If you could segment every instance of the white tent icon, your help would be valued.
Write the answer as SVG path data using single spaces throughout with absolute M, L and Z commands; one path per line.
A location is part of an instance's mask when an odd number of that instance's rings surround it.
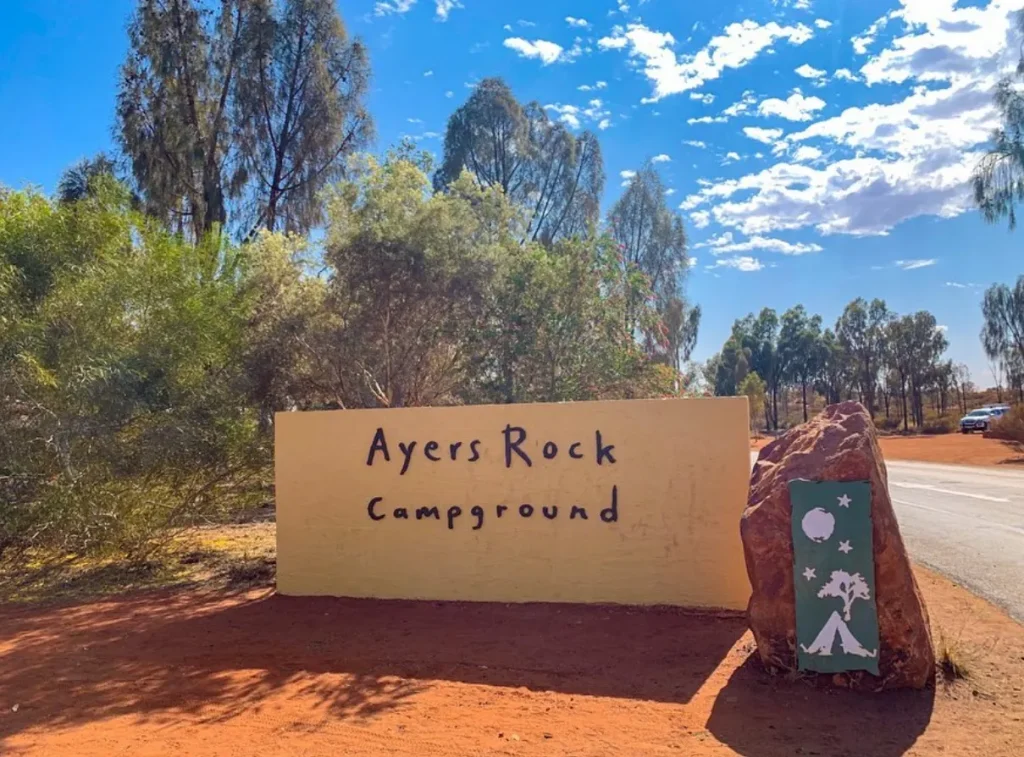
M 833 611 L 827 622 L 814 640 L 809 646 L 801 644 L 801 647 L 805 653 L 821 656 L 831 656 L 837 633 L 840 638 L 842 650 L 845 654 L 850 654 L 862 657 L 873 658 L 877 656 L 877 650 L 869 651 L 863 647 L 853 635 L 838 611 Z

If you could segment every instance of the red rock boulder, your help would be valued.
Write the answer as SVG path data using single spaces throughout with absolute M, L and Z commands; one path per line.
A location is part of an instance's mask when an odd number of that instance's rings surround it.
M 889 496 L 886 470 L 871 419 L 862 405 L 853 401 L 827 407 L 818 417 L 794 429 L 762 449 L 752 474 L 748 502 L 741 521 L 741 534 L 752 593 L 747 613 L 761 659 L 771 669 L 785 671 L 796 669 L 796 629 L 791 516 L 788 482 L 796 478 L 818 481 L 871 481 L 875 591 L 881 645 L 879 661 L 881 680 L 865 672 L 850 673 L 852 683 L 867 688 L 922 688 L 934 679 L 935 661 L 927 613 L 910 565 Z

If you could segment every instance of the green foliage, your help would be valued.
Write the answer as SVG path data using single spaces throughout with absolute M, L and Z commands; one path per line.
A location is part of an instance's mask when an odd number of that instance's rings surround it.
M 766 387 L 765 383 L 755 371 L 747 374 L 738 388 L 739 394 L 748 398 L 751 428 L 755 428 L 756 420 L 764 410 L 766 402 Z
M 544 108 L 535 101 L 523 107 L 500 78 L 487 78 L 478 84 L 465 104 L 453 113 L 447 125 L 442 163 L 434 178 L 434 187 L 443 192 L 467 170 L 482 187 L 499 188 L 512 203 L 525 211 L 524 223 L 518 234 L 521 241 L 536 241 L 549 245 L 558 240 L 594 235 L 597 224 L 605 178 L 600 147 L 597 137 L 588 131 L 575 138 L 561 123 L 551 122 Z
M 972 177 L 975 201 L 987 221 L 993 223 L 1005 217 L 1011 230 L 1015 229 L 1017 220 L 1016 205 L 1024 199 L 1024 97 L 1019 88 L 1019 80 L 1024 74 L 1024 50 L 1022 50 L 1015 77 L 1005 77 L 997 85 L 994 100 L 1001 117 L 1001 125 L 992 133 L 992 147 L 979 163 Z M 1015 22 L 1018 32 L 1024 31 L 1024 11 L 1016 11 Z
M 1020 276 L 1013 288 L 1003 284 L 992 285 L 985 293 L 982 308 L 985 321 L 981 335 L 982 343 L 986 353 L 998 366 L 1012 388 L 1016 389 L 1020 401 L 1024 401 L 1024 276 Z
M 362 103 L 368 86 L 369 68 L 365 48 L 357 41 L 350 41 L 332 0 L 226 0 L 216 3 L 205 0 L 139 0 L 129 28 L 129 51 L 121 70 L 117 104 L 117 136 L 147 210 L 175 230 L 196 240 L 230 223 L 245 239 L 258 228 L 306 232 L 322 218 L 317 193 L 341 174 L 347 157 L 364 146 L 372 135 L 372 122 Z
M 0 550 L 44 544 L 71 550 L 111 548 L 137 552 L 157 530 L 184 525 L 209 512 L 235 506 L 252 493 L 242 485 L 266 465 L 269 450 L 257 440 L 255 419 L 239 393 L 238 355 L 243 325 L 236 289 L 242 277 L 237 250 L 212 243 L 192 246 L 181 243 L 129 209 L 124 193 L 104 191 L 70 204 L 54 205 L 33 193 L 5 193 L 0 201 L 0 270 L 6 270 L 15 312 L 0 335 L 0 495 Z

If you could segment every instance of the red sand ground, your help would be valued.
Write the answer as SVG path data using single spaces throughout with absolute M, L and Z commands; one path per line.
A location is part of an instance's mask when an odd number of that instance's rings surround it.
M 959 434 L 929 436 L 885 436 L 878 438 L 885 459 L 917 461 L 950 464 L 1011 467 L 1024 468 L 1024 445 L 984 438 L 979 434 L 964 435 Z M 760 449 L 772 440 L 763 438 L 750 441 L 752 449 Z
M 555 605 L 498 605 L 283 598 L 263 590 L 234 595 L 150 594 L 70 606 L 0 606 L 0 754 L 90 757 L 130 755 L 246 756 L 431 755 L 794 755 L 1021 755 L 1024 751 L 1024 629 L 999 611 L 939 577 L 919 571 L 935 628 L 958 639 L 972 672 L 970 680 L 928 691 L 869 694 L 817 688 L 808 680 L 771 679 L 751 658 L 752 642 L 741 617 L 697 615 L 677 610 Z

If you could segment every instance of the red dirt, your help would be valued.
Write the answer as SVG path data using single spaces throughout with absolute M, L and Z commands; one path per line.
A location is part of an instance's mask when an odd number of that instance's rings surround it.
M 735 614 L 699 615 L 678 610 L 558 605 L 508 605 L 285 598 L 264 590 L 233 595 L 151 594 L 70 606 L 0 607 L 0 753 L 54 757 L 101 755 L 431 755 L 530 754 L 559 755 L 738 754 L 761 756 L 804 754 L 895 756 L 900 754 L 1019 755 L 1024 748 L 1024 629 L 997 610 L 937 576 L 918 571 L 935 625 L 958 636 L 973 670 L 970 682 L 923 692 L 857 693 L 768 677 L 753 660 L 744 620 Z
M 966 465 L 1024 468 L 1024 445 L 1017 443 L 984 438 L 980 435 L 949 434 L 929 436 L 881 436 L 879 440 L 884 457 L 888 459 Z M 772 440 L 767 438 L 751 439 L 751 449 L 760 449 Z

